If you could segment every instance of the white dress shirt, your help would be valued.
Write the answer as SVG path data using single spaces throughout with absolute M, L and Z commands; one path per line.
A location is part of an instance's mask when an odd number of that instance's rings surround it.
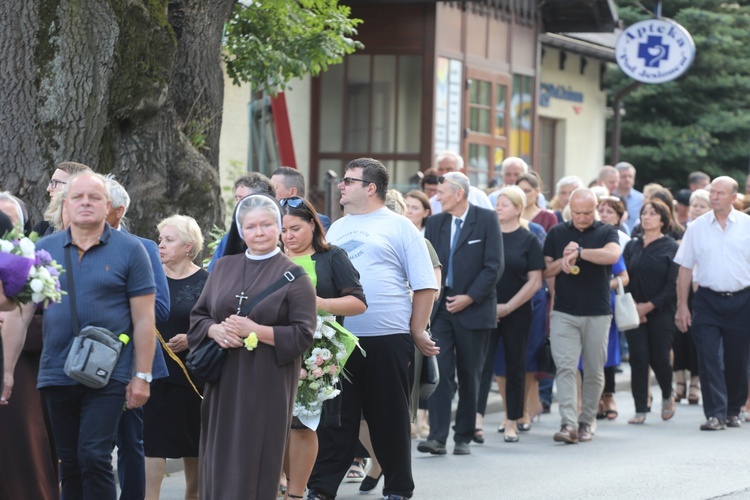
M 750 287 L 750 216 L 733 209 L 727 217 L 726 227 L 722 229 L 713 212 L 709 211 L 689 224 L 674 260 L 680 266 L 693 269 L 693 282 L 717 292 L 736 292 Z

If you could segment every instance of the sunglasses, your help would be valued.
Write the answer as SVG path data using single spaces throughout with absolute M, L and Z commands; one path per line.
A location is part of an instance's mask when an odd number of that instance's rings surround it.
M 339 183 L 344 183 L 345 186 L 350 186 L 353 182 L 358 181 L 363 183 L 364 184 L 369 184 L 372 182 L 363 179 L 351 177 L 344 177 L 339 180 Z
M 280 200 L 279 204 L 283 207 L 288 205 L 293 208 L 298 208 L 304 204 L 304 201 L 301 197 L 294 197 L 284 198 Z
M 439 178 L 438 176 L 438 183 L 441 184 L 444 182 L 448 182 L 452 184 L 461 188 L 462 188 L 461 184 L 454 180 L 449 177 L 444 176 L 440 176 Z

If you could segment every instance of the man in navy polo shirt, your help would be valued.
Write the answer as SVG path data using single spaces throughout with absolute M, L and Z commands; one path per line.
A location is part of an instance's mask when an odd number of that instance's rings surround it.
M 547 266 L 544 277 L 555 277 L 555 293 L 554 306 L 550 318 L 550 339 L 553 357 L 557 367 L 556 379 L 560 412 L 562 420 L 561 430 L 554 435 L 554 441 L 572 444 L 591 440 L 595 431 L 596 413 L 604 382 L 603 368 L 607 352 L 608 333 L 612 315 L 610 303 L 610 268 L 618 259 L 621 252 L 617 230 L 612 226 L 595 220 L 596 210 L 596 197 L 590 189 L 580 188 L 572 192 L 569 201 L 572 220 L 555 226 L 550 230 L 545 241 L 544 253 Z M 580 419 L 578 413 L 577 374 L 580 357 L 583 361 L 583 382 L 581 388 L 582 405 Z
M 70 251 L 73 269 L 61 274 L 61 287 L 69 294 L 63 296 L 62 303 L 50 306 L 45 313 L 43 336 L 44 341 L 37 387 L 44 391 L 54 437 L 61 463 L 62 498 L 92 498 L 113 500 L 117 497 L 111 457 L 124 404 L 129 409 L 140 407 L 148 400 L 150 374 L 155 348 L 154 328 L 155 288 L 152 268 L 146 251 L 141 243 L 133 237 L 114 230 L 104 221 L 110 206 L 110 195 L 103 177 L 94 173 L 86 172 L 71 176 L 66 187 L 63 202 L 70 220 L 70 229 L 44 238 L 37 243 L 37 247 L 48 251 L 57 262 L 65 264 L 65 253 Z M 100 389 L 92 389 L 77 383 L 64 374 L 64 363 L 76 332 L 72 332 L 70 304 L 70 277 L 73 273 L 79 327 L 94 326 L 104 327 L 117 334 L 127 334 L 131 340 L 125 345 L 108 384 Z

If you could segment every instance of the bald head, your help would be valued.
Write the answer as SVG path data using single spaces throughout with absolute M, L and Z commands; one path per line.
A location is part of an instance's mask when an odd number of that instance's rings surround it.
M 725 216 L 731 212 L 734 203 L 737 197 L 738 189 L 738 184 L 733 178 L 726 176 L 719 176 L 711 182 L 710 193 L 710 204 L 717 217 Z

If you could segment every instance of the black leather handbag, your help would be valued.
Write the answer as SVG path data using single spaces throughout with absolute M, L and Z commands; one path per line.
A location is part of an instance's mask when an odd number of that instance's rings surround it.
M 550 337 L 546 337 L 543 345 L 541 350 L 539 362 L 539 371 L 547 374 L 554 377 L 556 374 L 556 367 L 552 353 L 550 341 Z
M 420 399 L 426 400 L 434 393 L 439 383 L 440 379 L 438 365 L 436 356 L 425 356 L 422 361 L 420 380 Z
M 212 338 L 206 336 L 200 344 L 187 355 L 185 363 L 186 367 L 201 380 L 208 383 L 216 383 L 220 378 L 224 361 L 229 351 L 219 346 Z M 240 314 L 244 316 L 248 316 L 253 308 L 261 301 L 274 292 L 295 279 L 305 273 L 301 267 L 298 267 L 292 271 L 287 272 L 280 278 L 243 307 Z

